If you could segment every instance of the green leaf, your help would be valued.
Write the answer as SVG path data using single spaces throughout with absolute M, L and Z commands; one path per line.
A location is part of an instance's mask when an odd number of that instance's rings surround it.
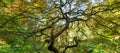
M 18 32 L 26 33 L 27 31 L 24 29 L 20 27 L 17 27 Z
M 11 49 L 13 51 L 19 51 L 23 49 L 19 46 L 15 45 L 16 46 L 11 46 L 10 50 Z
M 14 2 L 14 0 L 3 0 L 6 4 L 10 4 Z
M 23 50 L 29 50 L 33 47 L 30 45 L 25 45 L 23 48 Z
M 7 53 L 7 50 L 5 49 L 0 49 L 0 53 Z
M 22 36 L 18 36 L 15 40 L 15 42 L 19 42 L 17 43 L 23 44 L 24 42 L 24 38 Z

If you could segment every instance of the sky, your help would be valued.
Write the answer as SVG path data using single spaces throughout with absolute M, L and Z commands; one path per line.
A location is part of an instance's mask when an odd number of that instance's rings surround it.
M 89 1 L 93 3 L 91 4 L 95 4 L 97 2 L 103 2 L 105 0 L 90 0 Z
M 31 0 L 26 0 L 29 2 L 31 2 Z

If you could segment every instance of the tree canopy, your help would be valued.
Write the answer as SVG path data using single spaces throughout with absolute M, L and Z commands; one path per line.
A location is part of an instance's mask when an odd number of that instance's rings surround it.
M 120 26 L 120 1 L 118 0 L 0 0 L 0 53 L 119 53 L 120 51 Z

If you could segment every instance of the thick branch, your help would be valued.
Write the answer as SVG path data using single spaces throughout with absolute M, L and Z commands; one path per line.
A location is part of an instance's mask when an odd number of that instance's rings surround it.
M 65 46 L 65 49 L 61 52 L 64 53 L 65 53 L 67 49 L 77 47 L 80 41 L 81 42 L 86 42 L 88 40 L 79 40 L 75 38 L 74 37 L 75 45 L 69 45 Z

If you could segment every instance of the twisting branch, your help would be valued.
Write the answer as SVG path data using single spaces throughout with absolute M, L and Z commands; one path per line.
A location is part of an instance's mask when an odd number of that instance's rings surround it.
M 54 42 L 55 38 L 51 37 L 50 42 L 48 48 L 48 50 L 54 52 L 55 53 L 59 53 L 59 50 L 58 52 L 57 48 L 54 47 Z
M 67 49 L 77 47 L 80 42 L 85 42 L 89 40 L 78 40 L 75 36 L 73 40 L 74 42 L 75 40 L 75 44 L 73 45 L 69 45 L 65 46 L 64 51 L 63 49 L 62 53 L 65 53 Z
M 68 16 L 63 13 L 61 8 L 59 8 L 61 13 L 62 13 L 63 18 L 66 20 L 66 23 L 64 27 L 59 31 L 57 33 L 53 33 L 53 31 L 51 31 L 51 37 L 50 42 L 48 48 L 48 50 L 54 52 L 55 53 L 59 53 L 59 51 L 57 50 L 58 49 L 54 47 L 54 43 L 55 39 L 61 35 L 69 26 L 69 18 L 67 17 Z M 53 27 L 53 29 L 54 29 L 54 28 Z
M 65 48 L 62 53 L 65 53 L 68 48 L 70 48 L 77 47 L 79 42 L 81 42 L 75 38 L 74 37 L 75 45 L 73 45 L 67 46 L 69 45 L 65 46 Z

